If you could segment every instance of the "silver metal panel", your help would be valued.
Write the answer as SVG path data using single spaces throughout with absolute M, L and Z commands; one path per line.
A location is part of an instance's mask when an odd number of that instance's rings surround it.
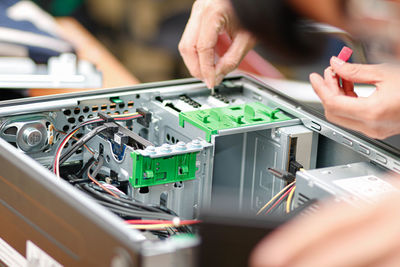
M 344 187 L 339 186 L 338 181 L 352 182 L 355 179 L 361 179 L 358 186 L 360 190 L 365 185 L 368 195 L 368 187 L 369 186 L 374 186 L 375 182 L 379 180 L 390 183 L 393 178 L 386 170 L 376 165 L 366 162 L 356 163 L 319 169 L 299 171 L 296 176 L 295 206 L 303 205 L 305 201 L 312 200 L 316 200 L 321 201 L 329 198 L 333 198 L 340 201 L 345 201 L 355 205 L 361 201 L 371 201 L 373 200 L 353 193 Z M 368 185 L 368 179 L 374 179 Z M 371 195 L 375 192 L 370 191 Z M 360 182 L 364 180 L 366 182 Z

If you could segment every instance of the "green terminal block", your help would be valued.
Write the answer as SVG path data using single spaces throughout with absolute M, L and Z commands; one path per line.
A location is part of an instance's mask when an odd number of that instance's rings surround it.
M 181 112 L 179 116 L 179 123 L 181 127 L 184 127 L 185 122 L 187 122 L 202 130 L 206 133 L 206 139 L 209 143 L 211 140 L 211 136 L 217 134 L 219 130 L 229 129 L 241 127 L 257 125 L 274 122 L 290 120 L 291 118 L 278 109 L 273 109 L 258 102 L 218 108 L 207 109 L 185 112 Z
M 152 158 L 149 156 L 144 156 L 137 152 L 132 152 L 131 156 L 133 160 L 133 175 L 130 179 L 130 183 L 134 188 L 138 188 L 148 186 L 191 180 L 195 179 L 196 167 L 196 157 L 198 152 L 170 156 L 158 158 Z

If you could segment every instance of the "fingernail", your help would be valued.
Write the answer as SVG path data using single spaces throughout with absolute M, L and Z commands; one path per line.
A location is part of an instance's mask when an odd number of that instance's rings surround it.
M 332 59 L 332 63 L 336 64 L 337 65 L 343 65 L 345 62 L 337 57 L 333 56 Z

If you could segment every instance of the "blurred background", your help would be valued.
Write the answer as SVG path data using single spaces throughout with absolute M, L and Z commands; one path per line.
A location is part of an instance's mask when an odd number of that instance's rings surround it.
M 166 80 L 181 77 L 188 77 L 188 73 L 178 53 L 177 46 L 189 15 L 193 1 L 189 0 L 74 0 L 34 0 L 38 5 L 55 17 L 66 16 L 74 17 L 88 30 L 136 77 L 142 82 Z
M 147 82 L 167 80 L 186 77 L 190 76 L 177 50 L 178 43 L 190 14 L 193 0 L 66 0 L 34 0 L 40 7 L 55 17 L 68 16 L 75 18 L 101 42 L 140 82 Z M 331 38 L 325 43 L 324 52 L 316 58 L 312 58 L 305 64 L 294 64 L 290 62 L 285 63 L 274 57 L 273 53 L 260 47 L 256 48 L 257 52 L 262 55 L 289 79 L 306 80 L 312 71 L 320 72 L 328 65 L 330 56 L 338 53 L 343 45 L 341 41 Z

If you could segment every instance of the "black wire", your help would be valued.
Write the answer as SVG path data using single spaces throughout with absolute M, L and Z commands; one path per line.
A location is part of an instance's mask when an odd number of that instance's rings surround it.
M 98 198 L 116 205 L 124 206 L 122 207 L 132 206 L 136 208 L 148 211 L 162 213 L 166 213 L 161 211 L 155 207 L 141 203 L 139 203 L 128 200 L 121 198 L 116 198 L 108 194 L 102 193 L 98 191 L 93 188 L 91 188 L 95 186 L 83 185 L 83 189 L 90 193 Z M 169 214 L 172 216 L 176 217 L 176 215 Z
M 57 146 L 56 151 L 55 149 L 56 153 L 60 149 L 61 145 L 66 137 L 70 135 L 70 134 L 76 130 L 88 125 L 101 122 L 99 119 L 94 119 L 92 120 L 88 120 L 90 121 L 83 122 L 78 125 L 70 130 L 70 131 L 66 133 L 65 137 L 61 140 Z M 54 159 L 51 166 L 50 170 L 52 170 L 55 162 L 55 157 Z
M 88 161 L 76 175 L 78 177 L 82 177 L 86 172 L 89 167 L 95 160 L 93 157 L 88 160 Z
M 96 200 L 97 202 L 113 211 L 113 212 L 118 213 L 124 214 L 130 216 L 141 218 L 145 218 L 163 220 L 172 220 L 174 217 L 168 214 L 166 214 L 155 212 L 145 211 L 135 210 L 128 208 L 123 207 L 118 205 L 112 204 L 108 202 L 100 200 Z
M 55 151 L 59 151 L 60 148 L 63 141 L 68 136 L 74 131 L 83 127 L 86 126 L 97 123 L 101 123 L 106 122 L 101 118 L 97 118 L 87 121 L 83 122 L 79 124 L 75 127 L 73 127 L 70 131 L 66 133 L 65 137 L 59 142 Z M 124 117 L 120 117 L 119 116 L 118 121 L 133 120 L 138 118 L 141 117 L 139 114 L 135 116 L 129 116 L 125 118 Z M 55 162 L 55 159 L 54 159 L 50 168 L 50 170 L 52 170 Z M 60 165 L 66 160 L 60 160 Z M 75 143 L 74 147 L 76 145 Z
M 164 231 L 154 230 L 150 230 L 150 232 L 158 237 L 158 238 L 163 239 L 170 237 L 170 234 L 168 232 Z
M 137 213 L 127 213 L 127 209 L 132 211 L 143 212 L 149 212 L 151 213 L 146 215 L 151 217 L 143 217 L 150 218 L 161 219 L 165 218 L 169 218 L 168 221 L 179 216 L 174 212 L 166 208 L 160 209 L 162 207 L 156 207 L 148 205 L 141 203 L 133 202 L 133 201 L 121 198 L 116 198 L 108 194 L 103 193 L 94 189 L 95 185 L 89 185 L 85 184 L 80 187 L 97 199 L 97 201 L 111 210 L 116 213 L 125 215 L 126 216 L 133 216 L 137 218 L 143 218 Z M 192 232 L 188 226 L 183 225 L 176 228 L 178 232 L 185 233 L 190 233 Z M 167 214 L 166 211 L 170 211 Z M 100 187 L 97 188 L 101 189 Z
M 61 165 L 63 163 L 70 157 L 81 147 L 89 141 L 94 137 L 109 127 L 102 125 L 95 128 L 85 135 L 76 143 L 66 152 L 62 155 L 60 157 L 59 165 Z

